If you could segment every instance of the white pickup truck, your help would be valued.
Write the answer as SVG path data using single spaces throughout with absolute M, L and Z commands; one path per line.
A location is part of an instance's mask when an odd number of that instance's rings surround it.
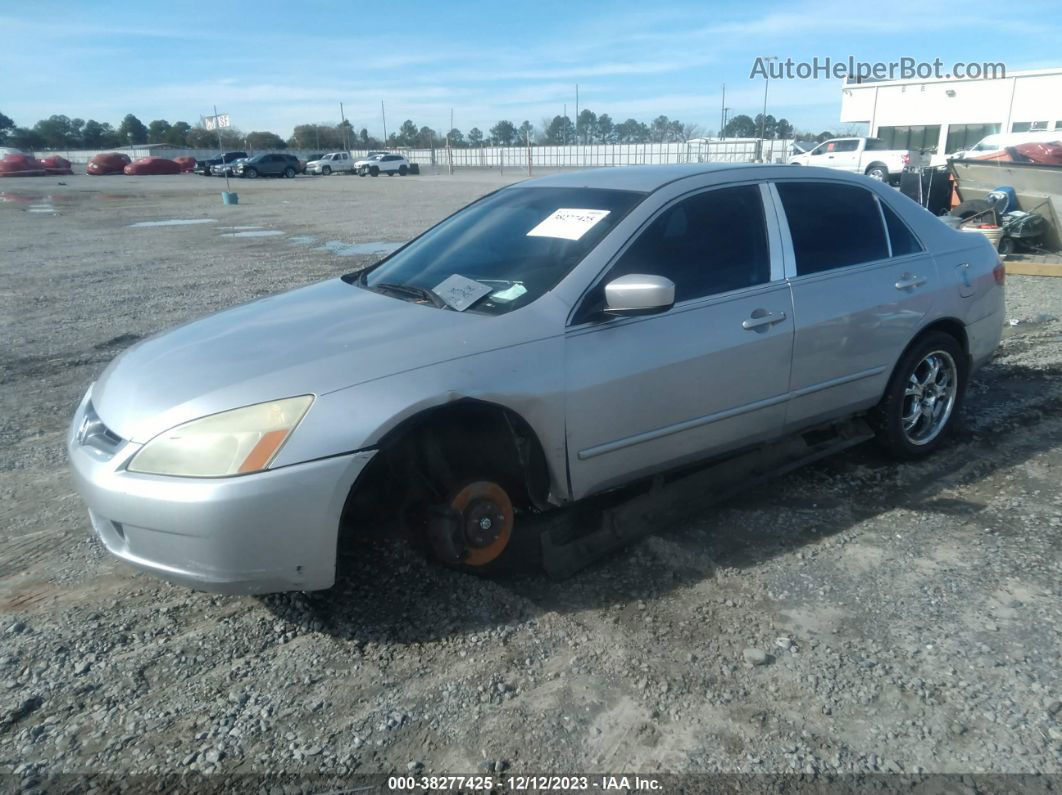
M 333 173 L 355 173 L 354 160 L 349 152 L 334 152 L 323 155 L 320 159 L 307 162 L 305 168 L 305 173 L 310 174 L 329 175 Z
M 788 164 L 819 166 L 863 174 L 888 183 L 898 182 L 904 167 L 928 164 L 926 156 L 918 150 L 890 150 L 880 138 L 851 137 L 826 140 L 810 151 L 790 158 Z

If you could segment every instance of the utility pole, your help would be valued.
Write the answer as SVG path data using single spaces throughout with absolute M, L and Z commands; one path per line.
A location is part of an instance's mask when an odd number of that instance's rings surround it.
M 729 111 L 733 109 L 729 107 L 723 107 L 723 126 L 724 131 L 727 123 Z M 721 137 L 725 140 L 725 132 Z
M 761 119 L 759 141 L 759 154 L 758 161 L 763 163 L 763 147 L 765 136 L 765 129 L 767 102 L 769 79 L 769 64 L 765 74 L 765 81 L 763 110 L 761 115 Z M 767 56 L 761 59 L 767 62 L 776 60 L 779 56 Z
M 384 102 L 385 101 L 381 100 L 381 112 L 383 129 L 383 133 L 384 137 L 383 144 L 386 149 L 387 145 L 387 136 L 386 119 Z
M 575 114 L 576 118 L 575 122 L 576 144 L 580 143 L 579 130 L 579 85 L 578 82 L 575 86 Z
M 720 138 L 725 138 L 726 112 L 725 99 L 726 91 L 725 82 L 722 87 L 721 115 Z
M 454 171 L 452 147 L 450 136 L 454 128 L 453 115 L 453 109 L 451 106 L 450 113 L 450 124 L 447 137 L 448 174 L 453 175 Z
M 349 148 L 346 134 L 347 130 L 343 104 L 342 102 L 339 103 L 341 114 L 341 126 L 343 129 L 343 146 L 344 150 L 348 150 Z
M 562 142 L 565 146 L 567 143 L 567 127 L 562 125 L 563 131 L 563 140 Z M 568 121 L 567 112 L 567 106 L 564 102 L 563 111 L 563 120 Z

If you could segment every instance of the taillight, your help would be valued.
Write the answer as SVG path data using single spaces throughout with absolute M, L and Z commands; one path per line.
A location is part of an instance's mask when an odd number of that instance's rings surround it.
M 901 155 L 902 164 L 906 166 L 910 163 L 910 154 L 906 152 Z
M 999 259 L 996 266 L 993 269 L 993 276 L 997 285 L 1003 285 L 1005 281 L 1005 267 L 1002 259 Z

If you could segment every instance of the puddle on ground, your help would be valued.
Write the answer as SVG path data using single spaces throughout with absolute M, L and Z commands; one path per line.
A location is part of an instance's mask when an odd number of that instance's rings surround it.
M 367 255 L 381 253 L 389 253 L 400 247 L 404 243 L 384 241 L 374 241 L 362 243 L 348 243 L 344 241 L 330 240 L 315 249 L 329 251 L 338 256 L 348 256 Z
M 171 219 L 160 221 L 146 221 L 138 222 L 128 225 L 131 227 L 148 227 L 171 226 L 189 225 L 211 223 L 217 223 L 216 219 Z
M 288 238 L 288 242 L 293 245 L 303 246 L 304 245 L 309 245 L 317 241 L 317 238 L 313 236 L 302 235 L 300 236 L 292 236 Z
M 223 233 L 220 237 L 238 237 L 242 238 L 253 237 L 264 237 L 284 235 L 285 233 L 279 230 L 268 230 L 258 229 L 256 230 Z

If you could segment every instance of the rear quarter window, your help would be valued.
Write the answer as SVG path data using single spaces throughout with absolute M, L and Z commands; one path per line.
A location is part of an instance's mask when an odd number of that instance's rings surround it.
M 888 248 L 881 216 L 873 194 L 861 187 L 838 183 L 789 181 L 777 183 L 793 245 L 798 276 L 803 276 L 888 258 Z

